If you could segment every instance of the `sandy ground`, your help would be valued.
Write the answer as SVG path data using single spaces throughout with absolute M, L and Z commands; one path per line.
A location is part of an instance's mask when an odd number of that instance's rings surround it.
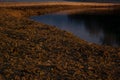
M 11 7 L 15 6 L 13 7 L 18 6 L 16 7 L 21 6 L 43 6 L 50 5 L 48 6 L 53 5 L 65 5 L 78 6 L 94 6 L 99 7 L 97 6 L 105 7 L 116 6 L 120 6 L 120 4 L 118 3 L 112 4 L 114 3 L 97 3 L 93 2 L 95 3 L 91 2 L 1 2 L 0 5 L 0 7 Z
M 32 9 L 36 10 L 40 8 L 43 8 L 44 6 L 44 10 L 46 7 L 46 10 L 52 8 L 61 7 L 61 9 L 63 9 L 58 11 L 57 9 L 57 12 L 62 13 L 67 13 L 65 12 L 72 14 L 76 13 L 77 12 L 85 14 L 86 13 L 91 13 L 89 14 L 93 13 L 91 14 L 96 13 L 94 14 L 99 13 L 101 14 L 102 13 L 112 14 L 110 13 L 116 13 L 116 11 L 118 15 L 120 12 L 120 3 L 103 3 L 87 2 L 68 2 L 65 1 L 61 2 L 1 2 L 0 5 L 1 8 L 16 8 L 16 9 L 20 8 L 24 9 L 23 8 L 28 10 L 29 7 L 29 10 Z

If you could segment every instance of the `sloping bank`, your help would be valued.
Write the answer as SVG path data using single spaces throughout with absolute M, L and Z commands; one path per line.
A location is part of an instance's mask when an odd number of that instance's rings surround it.
M 114 5 L 114 9 L 112 4 L 112 6 L 108 6 L 109 8 L 101 6 L 97 6 L 97 8 L 94 8 L 94 6 L 84 6 L 80 5 L 75 6 L 67 5 L 49 5 L 25 6 L 10 6 L 8 7 L 4 2 L 4 6 L 1 6 L 0 11 L 0 80 L 119 80 L 119 76 L 120 71 L 119 66 L 120 52 L 120 48 L 116 48 L 108 46 L 100 46 L 95 44 L 89 43 L 76 37 L 70 33 L 60 30 L 53 26 L 51 26 L 36 22 L 30 20 L 28 17 L 34 15 L 38 15 L 69 9 L 78 8 L 78 6 L 82 9 L 84 8 L 85 9 L 80 12 L 83 13 L 88 13 L 88 11 L 90 11 L 90 13 L 96 13 L 96 11 L 104 12 L 108 13 L 109 12 L 113 12 L 112 10 L 117 11 L 114 13 L 119 14 L 118 12 L 119 6 Z M 93 10 L 93 11 L 87 10 L 89 9 Z

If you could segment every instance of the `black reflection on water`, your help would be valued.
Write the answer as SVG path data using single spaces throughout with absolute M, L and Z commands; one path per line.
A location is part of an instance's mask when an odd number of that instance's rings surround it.
M 77 14 L 75 15 L 68 15 L 68 18 L 74 21 L 79 23 L 82 19 L 83 20 L 85 25 L 85 27 L 84 25 L 85 29 L 89 32 L 89 34 L 94 36 L 95 35 L 100 37 L 99 38 L 100 44 L 105 45 L 120 46 L 120 16 L 118 15 L 81 15 Z M 100 32 L 101 34 L 102 32 L 103 36 L 99 36 Z
M 47 24 L 54 25 L 60 28 L 61 29 L 66 30 L 71 32 L 75 35 L 89 42 L 97 43 L 98 44 L 105 45 L 120 46 L 120 16 L 116 15 L 89 15 L 73 14 L 48 14 L 50 15 L 36 16 L 31 17 L 31 19 L 42 22 Z

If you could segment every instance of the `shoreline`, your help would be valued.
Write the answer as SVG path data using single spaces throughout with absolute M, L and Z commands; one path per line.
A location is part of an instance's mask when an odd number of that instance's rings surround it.
M 98 13 L 102 14 L 100 13 L 105 14 L 105 13 L 108 14 L 114 14 L 114 13 L 119 15 L 120 13 L 120 3 L 115 4 L 113 3 L 104 3 L 88 2 L 69 2 L 63 1 L 65 2 L 4 2 L 0 3 L 0 8 L 5 8 L 14 9 L 18 10 L 17 9 L 19 10 L 20 9 L 24 10 L 22 9 L 26 10 L 29 9 L 30 11 L 34 11 L 32 10 L 36 11 L 34 12 L 35 14 L 37 9 L 43 9 L 41 8 L 45 9 L 49 8 L 50 9 L 54 9 L 54 7 L 57 9 L 56 7 L 60 8 L 59 10 L 55 11 L 52 12 L 57 12 L 57 11 L 59 12 L 61 8 L 64 12 L 65 9 L 65 11 L 67 10 L 71 11 L 70 10 L 78 11 L 83 14 L 100 14 Z M 37 12 L 39 12 L 38 10 Z
M 44 80 L 51 79 L 56 80 L 60 79 L 77 80 L 79 79 L 84 80 L 99 80 L 97 79 L 104 80 L 119 80 L 119 65 L 118 65 L 120 57 L 120 48 L 108 46 L 99 45 L 91 43 L 89 43 L 79 38 L 68 32 L 59 29 L 54 26 L 47 25 L 42 23 L 33 21 L 29 19 L 29 16 L 38 15 L 42 15 L 50 13 L 57 12 L 65 10 L 75 9 L 79 7 L 78 6 L 74 7 L 70 5 L 66 5 L 60 6 L 63 4 L 59 5 L 54 5 L 54 7 L 51 3 L 48 7 L 45 2 L 44 7 L 41 5 L 42 6 L 31 7 L 31 4 L 26 6 L 22 7 L 18 5 L 15 5 L 20 7 L 15 7 L 14 3 L 13 5 L 7 5 L 7 7 L 3 7 L 3 6 L 0 8 L 0 61 L 1 59 L 0 66 L 0 80 L 10 80 L 8 79 L 15 80 Z M 91 6 L 90 8 L 86 7 L 86 9 L 84 6 L 84 9 L 88 15 L 88 10 L 91 10 Z M 98 9 L 98 13 L 101 8 L 96 8 L 92 7 L 93 11 L 92 14 L 97 9 Z M 112 12 L 115 10 L 113 9 L 108 9 L 107 8 L 107 12 Z M 119 7 L 117 4 L 117 10 L 116 14 L 119 14 Z M 100 10 L 100 12 L 106 11 L 106 10 Z M 81 11 L 81 13 L 86 13 L 83 11 Z M 6 6 L 6 4 L 2 4 L 5 6 Z M 82 6 L 80 9 L 83 8 Z M 1 2 L 0 5 L 1 7 Z
M 120 3 L 104 3 L 90 2 L 70 2 L 65 1 L 61 2 L 2 2 L 0 3 L 0 7 L 15 7 L 19 6 L 17 7 L 21 6 L 19 7 L 23 6 L 27 7 L 28 6 L 42 6 L 53 5 L 51 6 L 56 5 L 63 5 L 76 6 L 97 6 L 95 7 L 100 6 L 106 7 L 109 6 L 107 7 L 112 6 L 112 7 L 115 6 L 120 6 Z

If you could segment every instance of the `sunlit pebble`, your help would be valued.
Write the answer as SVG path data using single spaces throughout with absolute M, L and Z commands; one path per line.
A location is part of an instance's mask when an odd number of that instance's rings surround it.
M 29 40 L 28 38 L 27 40 Z
M 88 67 L 89 70 L 93 70 L 93 67 Z
M 92 45 L 94 43 L 89 42 L 88 45 Z
M 49 60 L 48 60 L 46 64 L 48 66 L 50 66 L 52 62 Z
M 120 52 L 117 53 L 120 55 Z
M 35 35 L 37 32 L 34 32 Z

